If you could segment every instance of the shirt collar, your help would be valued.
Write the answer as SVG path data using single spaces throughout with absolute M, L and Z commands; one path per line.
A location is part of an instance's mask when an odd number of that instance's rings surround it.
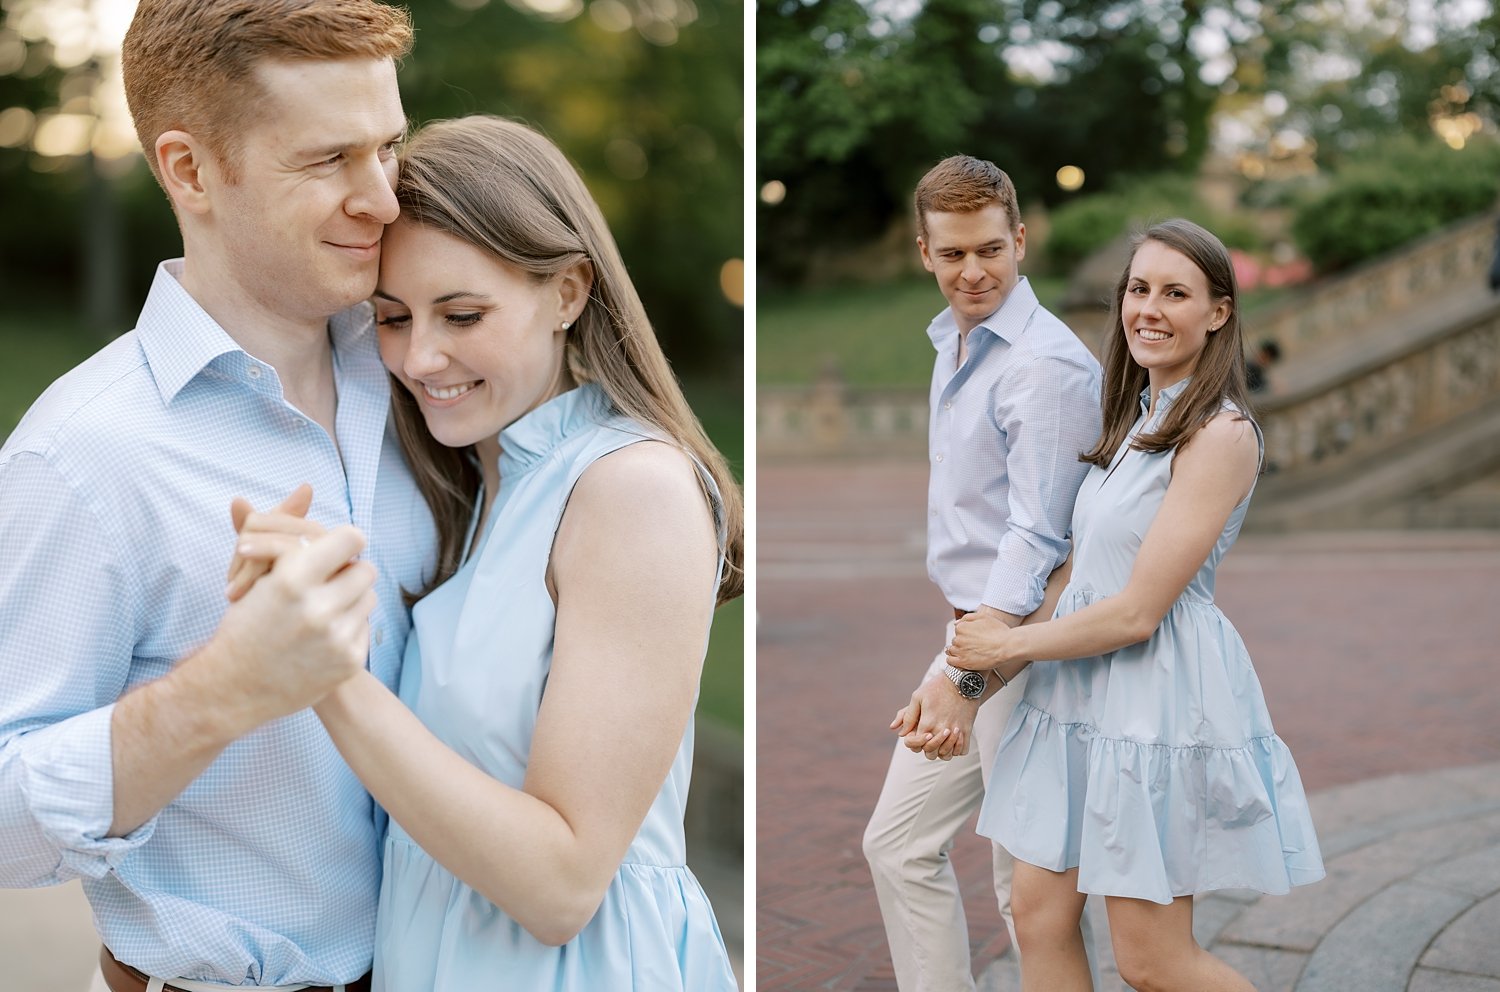
M 1158 405 L 1158 414 L 1163 413 L 1187 387 L 1193 377 L 1188 376 L 1161 390 Z M 1143 414 L 1150 409 L 1150 388 L 1149 384 L 1140 392 L 1140 409 Z
M 168 405 L 182 389 L 214 361 L 224 355 L 240 355 L 243 362 L 270 370 L 270 366 L 246 353 L 181 285 L 184 259 L 173 259 L 159 264 L 136 328 L 137 336 L 163 400 Z M 373 310 L 366 301 L 333 315 L 329 320 L 330 338 L 336 353 L 358 348 L 373 326 Z
M 1024 332 L 1039 302 L 1027 278 L 1022 275 L 1000 306 L 973 329 L 977 332 L 982 330 L 1013 345 Z M 959 332 L 950 306 L 937 315 L 929 325 L 928 334 L 935 348 L 941 352 L 947 347 L 951 347 Z

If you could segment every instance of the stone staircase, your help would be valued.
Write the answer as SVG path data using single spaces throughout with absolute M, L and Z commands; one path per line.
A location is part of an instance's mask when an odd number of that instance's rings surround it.
M 1405 527 L 1500 528 L 1500 299 L 1485 282 L 1494 242 L 1494 218 L 1486 215 L 1457 224 L 1342 276 L 1315 284 L 1253 322 L 1251 338 L 1276 337 L 1284 352 L 1257 412 L 1266 433 L 1268 464 L 1248 526 L 1268 531 L 1317 527 Z
M 1267 468 L 1246 528 L 1278 532 L 1314 528 L 1500 528 L 1500 299 L 1485 283 L 1494 245 L 1495 217 L 1484 214 L 1458 223 L 1344 274 L 1313 283 L 1273 307 L 1249 315 L 1246 341 L 1275 338 L 1283 356 L 1271 373 L 1271 390 L 1258 398 L 1257 413 L 1267 438 Z M 763 458 L 921 456 L 925 450 L 926 390 L 859 389 L 827 375 L 811 387 L 762 386 L 758 393 L 758 451 Z M 1066 314 L 1071 326 L 1095 349 L 1108 318 L 1096 310 Z

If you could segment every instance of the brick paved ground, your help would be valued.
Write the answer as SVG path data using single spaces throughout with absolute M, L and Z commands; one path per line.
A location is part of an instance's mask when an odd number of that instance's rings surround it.
M 885 726 L 934 653 L 947 607 L 926 579 L 922 562 L 925 467 L 921 462 L 831 465 L 760 465 L 758 480 L 758 859 L 757 988 L 761 990 L 893 990 L 894 981 L 859 839 L 894 742 Z M 1219 577 L 1218 599 L 1250 647 L 1279 732 L 1290 746 L 1309 790 L 1326 790 L 1383 776 L 1500 762 L 1500 679 L 1493 664 L 1500 638 L 1500 534 L 1425 534 L 1250 536 L 1231 552 Z M 1318 978 L 1342 967 L 1338 941 L 1355 948 L 1376 928 L 1400 922 L 1403 891 L 1389 886 L 1438 866 L 1409 863 L 1377 885 L 1358 867 L 1415 841 L 1441 860 L 1456 842 L 1477 859 L 1500 858 L 1500 794 L 1490 819 L 1465 819 L 1478 800 L 1461 789 L 1439 800 L 1416 785 L 1428 776 L 1372 785 L 1361 792 L 1320 792 L 1331 879 L 1261 908 L 1230 899 L 1202 907 L 1205 935 L 1256 949 L 1254 920 L 1298 913 L 1298 898 L 1340 903 L 1324 929 L 1355 920 L 1317 963 L 1272 954 L 1276 968 L 1306 971 L 1299 992 L 1363 988 Z M 986 884 L 984 842 L 966 830 L 953 854 L 964 884 L 977 972 L 990 966 L 1007 945 Z M 1412 889 L 1411 898 L 1429 900 L 1426 918 L 1447 920 L 1457 955 L 1478 953 L 1468 932 L 1500 919 L 1500 900 L 1476 893 L 1466 901 Z M 986 989 L 1005 989 L 1002 964 L 986 972 Z M 1440 990 L 1426 965 L 1410 988 Z M 1500 992 L 1499 965 L 1493 981 L 1449 987 Z M 1337 883 L 1351 872 L 1372 891 Z M 1395 891 L 1378 905 L 1372 893 Z M 1374 826 L 1359 817 L 1379 812 Z

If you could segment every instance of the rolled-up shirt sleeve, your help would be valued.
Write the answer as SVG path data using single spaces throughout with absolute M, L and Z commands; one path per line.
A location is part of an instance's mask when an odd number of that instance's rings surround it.
M 112 706 L 127 684 L 136 622 L 129 605 L 136 602 L 126 561 L 92 509 L 43 455 L 21 450 L 0 461 L 0 886 L 21 887 L 52 884 L 79 876 L 102 877 L 152 834 L 154 819 L 121 839 L 106 837 L 113 819 Z
M 1019 616 L 1027 616 L 1041 604 L 1048 575 L 1066 559 L 1072 514 L 1077 492 L 1089 466 L 1078 458 L 1098 441 L 1101 419 L 1097 371 L 1066 359 L 1044 356 L 1016 366 L 1006 374 L 995 392 L 995 418 L 1006 437 L 1009 517 L 986 583 L 983 604 Z

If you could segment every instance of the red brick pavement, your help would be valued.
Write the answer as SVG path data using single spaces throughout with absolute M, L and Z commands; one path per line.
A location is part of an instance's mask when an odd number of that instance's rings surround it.
M 924 465 L 890 464 L 830 466 L 760 466 L 758 481 L 758 853 L 757 988 L 764 991 L 893 989 L 895 985 L 860 840 L 894 741 L 885 726 L 930 660 L 941 634 L 946 605 L 925 578 L 921 554 Z M 1219 578 L 1217 599 L 1242 633 L 1254 657 L 1278 731 L 1289 745 L 1310 790 L 1396 772 L 1500 760 L 1500 676 L 1494 664 L 1500 629 L 1500 535 L 1324 535 L 1246 538 L 1229 556 Z M 965 830 L 952 855 L 964 884 L 976 973 L 1007 946 L 987 882 L 985 843 Z

